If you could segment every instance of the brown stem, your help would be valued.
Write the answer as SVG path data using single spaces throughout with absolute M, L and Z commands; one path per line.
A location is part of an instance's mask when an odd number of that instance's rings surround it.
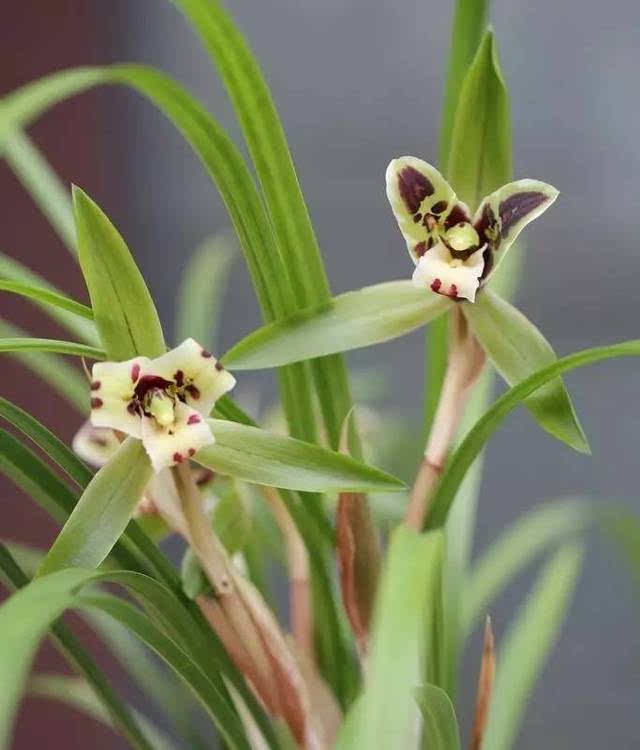
M 486 357 L 476 338 L 471 332 L 460 307 L 456 306 L 452 312 L 448 361 L 438 404 L 426 446 L 424 458 L 418 471 L 411 493 L 405 521 L 408 526 L 417 530 L 421 530 L 425 522 L 436 485 L 457 431 L 472 388 L 483 369 Z
M 309 559 L 307 550 L 295 524 L 282 498 L 276 489 L 264 486 L 262 489 L 287 546 L 287 552 L 290 580 L 290 586 L 289 590 L 291 629 L 294 640 L 300 652 L 313 661 L 314 657 L 312 603 L 311 597 L 309 568 Z

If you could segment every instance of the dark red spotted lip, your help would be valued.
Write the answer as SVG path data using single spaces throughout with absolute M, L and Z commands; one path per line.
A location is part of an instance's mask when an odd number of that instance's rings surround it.
M 152 375 L 144 375 L 138 382 L 134 390 L 135 395 L 138 401 L 142 403 L 148 391 L 153 389 L 166 390 L 169 386 L 173 385 L 173 381 L 166 380 L 160 376 Z

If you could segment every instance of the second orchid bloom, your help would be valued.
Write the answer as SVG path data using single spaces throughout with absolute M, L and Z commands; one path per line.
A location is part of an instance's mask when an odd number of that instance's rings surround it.
M 458 199 L 454 191 L 438 170 L 423 160 L 408 155 L 390 161 L 386 174 L 387 195 L 410 254 L 416 266 L 413 276 L 415 284 L 456 300 L 465 299 L 474 303 L 477 291 L 485 284 L 524 227 L 548 208 L 558 196 L 558 191 L 550 185 L 536 180 L 524 179 L 507 184 L 485 197 L 472 217 L 469 208 Z

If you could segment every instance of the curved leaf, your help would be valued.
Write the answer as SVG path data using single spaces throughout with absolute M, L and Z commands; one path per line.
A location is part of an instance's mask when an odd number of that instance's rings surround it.
M 337 296 L 327 305 L 303 310 L 292 316 L 254 331 L 230 349 L 223 357 L 224 364 L 234 369 L 255 369 L 278 366 L 289 363 L 375 344 L 403 335 L 432 320 L 447 310 L 453 304 L 447 298 L 416 288 L 411 281 L 396 281 L 379 284 Z
M 88 344 L 95 345 L 99 343 L 94 323 L 83 318 L 57 307 L 51 307 L 40 302 L 34 297 L 33 301 L 48 315 Z M 55 286 L 15 259 L 3 253 L 0 253 L 0 275 L 9 280 L 39 287 L 57 294 L 62 294 Z
M 415 696 L 421 711 L 424 722 L 424 729 L 426 737 L 426 746 L 431 750 L 460 750 L 460 739 L 458 723 L 453 705 L 449 697 L 445 691 L 435 685 L 427 684 L 416 691 Z
M 123 239 L 104 213 L 80 188 L 73 186 L 73 202 L 78 242 L 78 256 L 90 297 L 97 329 L 108 358 L 117 361 L 127 360 L 138 355 L 153 357 L 161 356 L 166 350 L 160 322 L 155 306 L 144 281 Z
M 584 549 L 578 545 L 567 545 L 560 550 L 544 568 L 533 590 L 506 633 L 498 655 L 496 676 L 493 690 L 488 722 L 482 745 L 482 750 L 507 750 L 514 746 L 522 716 L 527 705 L 531 690 L 553 646 L 565 617 L 581 567 Z
M 437 489 L 433 502 L 432 510 L 427 522 L 428 527 L 437 527 L 444 523 L 456 493 L 467 471 L 490 437 L 507 415 L 512 410 L 525 398 L 538 388 L 564 372 L 596 362 L 619 357 L 640 356 L 640 340 L 633 340 L 617 344 L 584 350 L 560 359 L 556 362 L 538 371 L 505 393 L 498 399 L 469 432 L 459 446 L 446 466 L 444 475 Z
M 307 492 L 345 491 L 401 490 L 405 486 L 400 480 L 380 470 L 361 463 L 345 455 L 292 438 L 280 436 L 258 428 L 224 420 L 209 419 L 209 423 L 216 440 L 214 444 L 201 449 L 194 457 L 195 461 L 222 474 L 231 475 L 248 482 Z
M 58 393 L 73 407 L 81 414 L 85 415 L 89 408 L 89 395 L 86 378 L 80 370 L 61 356 L 51 353 L 32 350 L 18 350 L 7 355 L 29 369 Z M 19 339 L 27 338 L 27 334 L 20 329 L 0 319 L 0 337 Z
M 0 338 L 0 352 L 23 352 L 27 351 L 50 352 L 90 358 L 100 360 L 105 358 L 105 352 L 100 349 L 80 343 L 49 339 L 26 337 L 8 337 L 4 338 Z
M 476 304 L 463 306 L 463 311 L 473 331 L 496 368 L 509 385 L 516 385 L 537 370 L 556 361 L 556 356 L 551 346 L 539 330 L 518 310 L 488 288 L 478 295 Z M 557 377 L 536 390 L 523 401 L 542 428 L 580 452 L 589 453 L 589 446 L 568 393 L 561 378 Z
M 133 438 L 128 438 L 104 467 L 100 469 L 87 486 L 70 516 L 40 566 L 37 575 L 41 577 L 66 567 L 97 567 L 103 562 L 128 525 L 134 510 L 152 474 L 151 466 L 141 442 Z
M 19 295 L 36 300 L 44 305 L 53 306 L 89 320 L 93 320 L 93 314 L 90 308 L 64 295 L 46 288 L 33 285 L 27 283 L 0 278 L 0 291 L 10 292 Z

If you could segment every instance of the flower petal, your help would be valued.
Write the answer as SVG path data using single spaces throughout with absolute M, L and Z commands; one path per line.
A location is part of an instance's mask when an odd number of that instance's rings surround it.
M 177 400 L 175 407 L 175 422 L 168 427 L 159 427 L 155 419 L 143 416 L 141 420 L 142 441 L 156 473 L 167 467 L 175 465 L 189 459 L 201 448 L 214 442 L 214 437 L 208 424 L 199 412 Z
M 112 429 L 103 427 L 95 427 L 87 420 L 80 428 L 74 437 L 72 443 L 72 449 L 82 460 L 96 467 L 103 467 L 115 453 L 120 446 L 120 441 Z
M 139 357 L 123 362 L 103 362 L 94 364 L 92 371 L 91 394 L 91 423 L 96 427 L 109 427 L 135 437 L 140 437 L 140 418 L 138 414 L 129 410 L 129 405 L 134 395 L 134 388 L 143 371 L 150 365 L 150 359 L 143 357 Z
M 487 264 L 484 273 L 484 278 L 494 272 L 497 266 L 524 227 L 541 214 L 557 199 L 558 191 L 550 185 L 536 180 L 522 179 L 505 185 L 483 199 L 472 221 L 480 237 L 481 244 L 487 243 L 489 251 L 486 255 Z
M 423 160 L 410 156 L 403 156 L 391 161 L 386 172 L 386 185 L 387 195 L 400 229 L 405 239 L 409 253 L 416 264 L 424 254 L 438 241 L 439 234 L 435 226 L 444 231 L 458 222 L 469 220 L 469 211 L 465 204 L 458 200 L 454 191 L 438 170 Z
M 150 363 L 150 371 L 153 375 L 160 376 L 173 381 L 181 388 L 184 383 L 186 403 L 207 417 L 216 401 L 235 386 L 236 380 L 214 357 L 193 339 L 189 338 L 175 348 Z
M 437 293 L 456 299 L 465 299 L 474 302 L 484 264 L 483 255 L 483 249 L 479 249 L 465 261 L 453 261 L 449 252 L 443 243 L 439 243 L 421 258 L 414 272 L 412 279 L 415 285 L 422 288 L 428 288 Z

